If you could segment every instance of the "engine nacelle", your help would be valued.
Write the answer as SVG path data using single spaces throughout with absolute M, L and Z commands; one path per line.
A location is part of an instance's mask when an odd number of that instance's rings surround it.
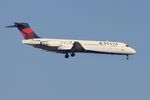
M 41 44 L 47 46 L 56 47 L 60 47 L 61 45 L 61 41 L 42 41 Z

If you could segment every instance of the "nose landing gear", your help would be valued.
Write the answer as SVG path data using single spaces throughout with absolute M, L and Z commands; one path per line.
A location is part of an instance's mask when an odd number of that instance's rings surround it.
M 127 56 L 126 59 L 129 60 L 129 55 L 125 55 Z

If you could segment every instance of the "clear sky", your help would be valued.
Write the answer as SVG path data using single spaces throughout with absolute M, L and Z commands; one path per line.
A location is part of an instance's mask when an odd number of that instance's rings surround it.
M 150 44 L 150 1 L 148 0 L 1 0 L 0 3 L 0 42 L 1 46 L 0 53 L 0 100 L 150 100 L 150 62 L 149 58 Z M 136 49 L 137 53 L 133 56 L 131 56 L 129 61 L 127 61 L 125 56 L 98 55 L 92 54 L 77 54 L 75 58 L 65 59 L 64 55 L 47 52 L 25 45 L 22 45 L 21 41 L 23 39 L 18 30 L 14 29 L 6 29 L 4 26 L 13 24 L 15 22 L 25 22 L 30 23 L 31 26 L 38 35 L 42 37 L 57 38 L 82 39 L 93 40 L 103 40 L 120 41 L 125 42 Z

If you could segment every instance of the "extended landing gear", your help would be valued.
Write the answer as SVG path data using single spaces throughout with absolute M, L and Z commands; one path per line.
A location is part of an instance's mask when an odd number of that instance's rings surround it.
M 69 58 L 69 54 L 67 52 L 65 55 L 65 58 Z M 72 54 L 71 52 L 71 57 L 74 57 L 75 55 L 74 51 Z
M 68 52 L 67 54 L 66 52 L 65 58 L 69 58 Z
M 125 59 L 129 60 L 129 55 L 125 55 L 128 57 Z
M 71 53 L 71 57 L 74 57 L 75 55 L 75 53 Z

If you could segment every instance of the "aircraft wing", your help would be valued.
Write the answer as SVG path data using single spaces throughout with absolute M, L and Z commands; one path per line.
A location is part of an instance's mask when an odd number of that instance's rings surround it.
M 66 46 L 66 44 L 58 48 L 60 50 L 69 51 L 74 52 L 85 51 L 84 47 L 78 42 L 74 42 L 73 44 L 67 44 Z
M 84 47 L 78 42 L 74 42 L 72 47 L 71 50 L 72 51 L 85 51 Z

